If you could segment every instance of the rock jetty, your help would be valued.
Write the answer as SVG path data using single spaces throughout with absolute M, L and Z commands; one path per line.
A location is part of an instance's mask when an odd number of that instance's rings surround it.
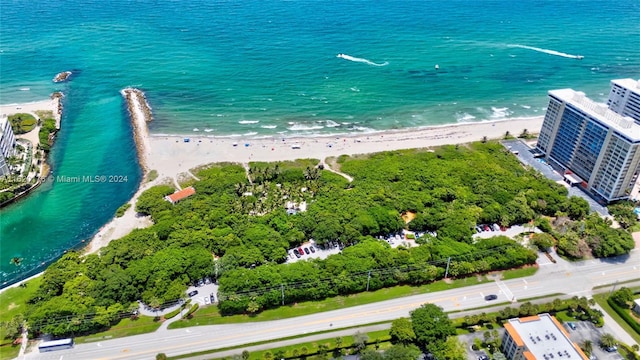
M 140 90 L 135 88 L 126 88 L 120 91 L 125 99 L 130 116 L 131 124 L 132 124 L 139 162 L 144 174 L 148 173 L 147 158 L 150 151 L 150 144 L 147 123 L 152 121 L 152 112 L 144 93 Z
M 53 79 L 53 82 L 58 83 L 67 81 L 72 74 L 72 72 L 70 71 L 59 72 Z

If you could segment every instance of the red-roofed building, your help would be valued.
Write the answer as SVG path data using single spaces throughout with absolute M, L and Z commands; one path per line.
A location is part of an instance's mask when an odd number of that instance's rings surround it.
M 173 204 L 174 204 L 182 200 L 195 194 L 196 193 L 195 189 L 191 186 L 190 186 L 165 197 L 165 199 Z

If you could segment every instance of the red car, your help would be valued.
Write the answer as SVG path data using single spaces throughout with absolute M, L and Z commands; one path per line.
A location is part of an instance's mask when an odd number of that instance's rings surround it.
M 300 248 L 302 247 L 298 248 L 298 251 L 300 255 L 304 255 L 304 252 L 302 248 Z

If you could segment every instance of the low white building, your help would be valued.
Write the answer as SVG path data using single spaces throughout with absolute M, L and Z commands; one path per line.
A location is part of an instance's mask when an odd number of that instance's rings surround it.
M 545 313 L 538 315 L 520 318 L 511 319 L 504 324 L 505 332 L 502 342 L 502 350 L 508 360 L 557 360 L 561 359 L 582 360 L 588 360 L 588 358 L 577 345 L 569 337 L 569 335 L 560 323 L 551 315 Z

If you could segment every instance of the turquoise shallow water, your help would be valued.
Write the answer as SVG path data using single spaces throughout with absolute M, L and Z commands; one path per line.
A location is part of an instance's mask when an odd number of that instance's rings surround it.
M 220 136 L 287 136 L 370 131 L 543 114 L 548 89 L 573 87 L 600 101 L 605 99 L 611 78 L 640 77 L 640 26 L 637 21 L 640 5 L 637 1 L 438 1 L 201 1 L 74 1 L 64 2 L 7 0 L 0 5 L 0 103 L 40 100 L 59 88 L 66 93 L 63 127 L 51 157 L 55 175 L 127 175 L 129 182 L 117 185 L 48 183 L 29 198 L 0 212 L 0 283 L 17 279 L 95 233 L 134 192 L 140 177 L 129 125 L 119 92 L 125 86 L 136 86 L 145 90 L 156 115 L 150 130 L 156 133 L 203 133 Z M 62 70 L 74 70 L 72 81 L 66 84 L 52 84 L 51 77 Z M 26 259 L 19 268 L 8 263 L 13 255 Z

